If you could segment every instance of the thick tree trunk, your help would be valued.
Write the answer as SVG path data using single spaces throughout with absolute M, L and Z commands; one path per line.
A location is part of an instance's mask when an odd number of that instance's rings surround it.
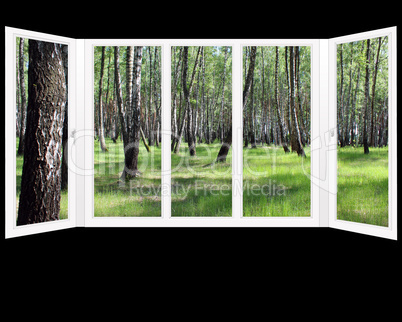
M 132 93 L 132 97 L 131 101 L 132 105 L 131 109 L 132 115 L 131 119 L 132 121 L 131 127 L 128 132 L 128 144 L 124 147 L 125 157 L 125 166 L 121 178 L 122 180 L 131 178 L 140 175 L 138 168 L 139 144 L 140 140 L 141 100 L 141 77 L 142 57 L 143 47 L 136 46 L 134 52 L 133 80 Z
M 230 126 L 229 130 L 219 151 L 216 162 L 226 162 L 226 158 L 228 154 L 230 147 L 232 143 L 232 126 Z
M 24 39 L 20 37 L 19 52 L 19 79 L 20 95 L 21 99 L 20 104 L 20 124 L 19 141 L 19 145 L 17 153 L 19 155 L 23 155 L 24 151 L 24 142 L 26 123 L 26 94 L 25 86 L 24 63 Z
M 64 70 L 62 62 L 62 50 L 61 45 L 52 43 L 33 40 L 29 40 L 28 98 L 26 132 L 22 175 L 17 224 L 21 225 L 55 220 L 59 219 L 61 179 L 61 156 L 62 134 L 66 101 L 66 88 Z
M 61 189 L 63 190 L 67 188 L 68 184 L 68 45 L 62 45 L 62 54 L 63 66 L 65 74 L 66 92 L 66 101 L 64 121 L 63 125 L 62 142 L 62 155 L 61 176 L 62 176 L 61 181 Z

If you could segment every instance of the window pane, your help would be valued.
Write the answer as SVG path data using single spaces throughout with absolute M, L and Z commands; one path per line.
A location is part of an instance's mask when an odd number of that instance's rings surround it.
M 311 193 L 309 176 L 310 172 L 310 148 L 311 138 L 310 125 L 311 48 L 307 46 L 290 46 L 282 47 L 276 46 L 260 47 L 243 47 L 243 216 L 310 216 L 310 209 Z
M 67 165 L 67 158 L 68 88 L 68 46 L 66 45 L 17 37 L 16 42 L 17 63 L 16 106 L 16 146 L 17 150 L 16 165 L 17 225 L 23 225 L 64 219 L 68 218 Z
M 337 219 L 381 226 L 388 226 L 388 37 L 380 37 L 337 45 L 337 104 L 338 134 L 338 182 L 337 205 Z
M 161 46 L 127 46 L 121 47 L 99 46 L 94 48 L 94 166 L 95 170 L 94 179 L 94 216 L 122 217 L 129 216 L 161 216 L 161 65 Z
M 231 151 L 232 133 L 232 48 L 227 46 L 220 47 L 216 46 L 178 46 L 172 47 L 171 70 L 172 97 L 171 108 L 172 112 L 171 177 L 171 216 L 232 216 L 232 178 L 231 173 L 232 155 Z

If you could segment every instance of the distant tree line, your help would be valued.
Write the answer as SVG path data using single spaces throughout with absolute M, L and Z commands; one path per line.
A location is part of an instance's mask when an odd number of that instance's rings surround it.
M 365 154 L 369 153 L 369 147 L 382 147 L 388 145 L 388 37 L 377 38 L 347 43 L 337 45 L 337 108 L 338 130 L 338 143 L 340 147 L 349 146 L 359 146 L 363 145 Z
M 290 46 L 283 47 L 272 46 L 268 47 L 243 47 L 243 83 L 245 87 L 249 86 L 249 92 L 243 106 L 243 133 L 244 147 L 257 148 L 257 144 L 271 144 L 283 146 L 284 152 L 290 152 L 289 145 L 292 152 L 297 152 L 298 155 L 305 156 L 304 147 L 310 143 L 310 91 L 311 77 L 310 72 L 311 68 L 310 47 Z M 250 74 L 247 71 L 254 64 L 254 73 Z

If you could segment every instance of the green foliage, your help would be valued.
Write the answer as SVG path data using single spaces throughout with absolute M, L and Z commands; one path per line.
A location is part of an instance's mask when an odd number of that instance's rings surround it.
M 352 85 L 351 96 L 357 93 L 356 104 L 354 112 L 358 114 L 363 112 L 364 94 L 366 59 L 367 41 L 364 40 L 347 43 L 337 45 L 337 87 L 338 93 L 337 97 L 339 110 L 340 106 L 341 97 L 339 95 L 342 74 L 341 69 L 343 69 L 343 84 L 344 106 L 346 106 L 349 88 Z M 375 94 L 375 113 L 379 113 L 384 105 L 384 100 L 387 100 L 388 94 L 388 37 L 382 37 L 382 40 L 379 61 L 376 83 Z M 369 69 L 370 77 L 369 84 L 370 104 L 372 93 L 373 75 L 374 71 L 379 38 L 370 39 L 370 62 Z M 356 88 L 357 81 L 360 71 L 360 77 L 358 87 Z M 342 121 L 349 119 L 345 116 L 338 124 L 342 124 Z M 352 113 L 351 102 L 349 105 L 349 112 Z M 341 63 L 341 50 L 342 52 L 342 66 Z
M 105 51 L 104 74 L 103 79 L 102 90 L 104 97 L 106 97 L 107 89 L 109 83 L 109 101 L 113 99 L 115 95 L 113 86 L 115 73 L 114 68 L 114 47 L 110 46 L 106 46 Z M 155 46 L 149 46 L 147 47 L 143 47 L 143 53 L 141 75 L 141 85 L 142 96 L 148 97 L 149 89 L 149 77 L 150 63 L 154 64 L 155 56 Z M 101 61 L 102 46 L 94 46 L 94 92 L 95 104 L 98 104 L 99 94 L 99 85 Z M 126 100 L 126 58 L 127 54 L 126 50 L 127 46 L 120 46 L 120 63 L 119 65 L 121 81 L 121 86 L 124 103 Z M 155 74 L 156 75 L 157 83 L 156 89 L 160 92 L 161 85 L 160 72 L 161 68 L 160 66 L 161 56 L 160 49 L 157 57 L 156 70 Z M 151 62 L 149 50 L 150 52 L 151 50 L 152 60 Z

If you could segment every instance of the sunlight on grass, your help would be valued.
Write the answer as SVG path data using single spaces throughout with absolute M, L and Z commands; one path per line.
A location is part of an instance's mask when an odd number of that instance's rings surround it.
M 255 149 L 243 148 L 243 216 L 310 216 L 310 181 L 303 171 L 310 174 L 310 148 L 305 147 L 306 158 L 301 158 L 295 153 L 284 153 L 283 148 L 274 146 L 259 146 Z
M 172 153 L 172 193 L 171 197 L 172 203 L 171 216 L 214 216 L 216 217 L 232 215 L 232 183 L 231 164 L 232 154 L 230 149 L 225 163 L 215 163 L 221 144 L 219 143 L 208 144 L 197 144 L 197 155 L 193 157 L 189 157 L 189 152 L 187 146 L 181 148 L 178 154 Z
M 102 152 L 100 148 L 99 141 L 94 141 L 94 169 L 95 167 L 94 182 L 95 189 L 94 198 L 94 212 L 95 216 L 111 217 L 142 216 L 158 217 L 161 216 L 161 147 L 150 146 L 151 151 L 149 154 L 141 142 L 138 163 L 138 168 L 142 175 L 124 183 L 119 180 L 124 167 L 124 153 L 123 144 L 119 139 L 116 144 L 110 139 L 106 139 L 106 144 L 108 148 L 108 152 Z
M 388 147 L 380 148 L 370 148 L 370 153 L 365 156 L 363 148 L 343 147 L 345 148 L 338 148 L 338 182 L 337 205 L 337 218 L 343 220 L 382 226 L 388 226 Z

